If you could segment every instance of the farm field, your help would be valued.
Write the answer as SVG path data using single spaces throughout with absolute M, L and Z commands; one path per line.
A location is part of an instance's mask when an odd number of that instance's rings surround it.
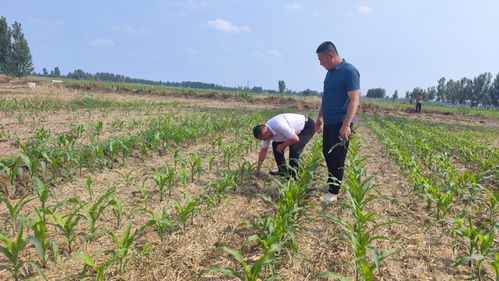
M 326 205 L 319 200 L 326 178 L 320 136 L 315 136 L 303 156 L 301 169 L 296 180 L 255 176 L 254 168 L 260 143 L 252 137 L 251 128 L 280 112 L 298 112 L 314 118 L 317 113 L 318 99 L 296 100 L 279 97 L 251 97 L 229 98 L 221 94 L 190 95 L 66 87 L 47 84 L 29 90 L 21 84 L 0 83 L 0 218 L 0 280 L 73 280 L 271 280 L 278 277 L 284 280 L 379 280 L 462 280 L 476 276 L 482 280 L 497 280 L 499 273 L 498 203 L 499 119 L 433 113 L 416 115 L 407 112 L 363 106 L 356 119 L 356 134 L 351 144 L 344 185 L 338 204 Z M 275 170 L 273 159 L 269 153 L 263 170 Z

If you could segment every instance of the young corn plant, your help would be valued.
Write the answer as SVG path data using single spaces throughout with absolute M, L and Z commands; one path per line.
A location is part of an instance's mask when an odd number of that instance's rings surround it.
M 24 169 L 17 167 L 15 164 L 10 167 L 7 166 L 2 163 L 0 163 L 0 167 L 1 167 L 3 172 L 7 175 L 10 187 L 10 195 L 13 199 L 15 197 L 17 193 L 17 189 L 16 180 L 18 176 L 22 176 L 23 170 Z
M 178 221 L 177 223 L 180 228 L 182 232 L 184 232 L 187 221 L 194 215 L 197 210 L 197 201 L 186 194 L 185 197 L 187 201 L 185 206 L 182 206 L 178 200 L 176 200 L 175 208 L 177 216 L 178 216 Z
M 20 227 L 22 227 L 22 223 L 25 219 L 24 215 L 21 212 L 23 207 L 30 201 L 35 198 L 27 199 L 31 195 L 28 193 L 23 196 L 14 204 L 10 201 L 8 197 L 0 195 L 0 200 L 6 204 L 9 215 L 4 221 L 5 226 L 10 225 L 13 234 L 18 233 Z
M 114 228 L 119 228 L 121 224 L 122 219 L 124 214 L 124 205 L 118 201 L 114 198 L 109 202 L 109 205 L 113 207 L 113 214 L 115 215 L 116 221 L 116 227 Z
M 77 235 L 75 228 L 80 220 L 85 217 L 79 213 L 81 207 L 80 202 L 75 198 L 66 200 L 74 206 L 69 212 L 66 216 L 62 216 L 54 212 L 51 213 L 54 222 L 52 223 L 56 228 L 60 230 L 66 239 L 66 242 L 68 246 L 68 251 L 71 255 L 72 251 L 72 246 L 73 242 Z
M 475 275 L 469 279 L 474 279 L 483 280 L 483 262 L 486 261 L 491 253 L 496 253 L 499 249 L 495 244 L 495 240 L 496 235 L 499 231 L 499 225 L 496 221 L 490 225 L 487 221 L 480 225 L 475 225 L 470 214 L 468 213 L 462 213 L 458 218 L 451 220 L 454 225 L 451 232 L 454 239 L 454 250 L 461 244 L 465 244 L 466 250 L 465 255 L 459 257 L 455 263 L 454 266 L 464 265 L 475 266 Z
M 201 157 L 199 154 L 195 153 L 193 153 L 189 159 L 190 172 L 191 178 L 191 182 L 194 182 L 194 178 L 196 174 L 197 176 L 199 181 L 200 174 L 204 172 L 201 161 Z
M 51 193 L 52 193 L 52 190 L 46 187 L 44 183 L 39 179 L 36 176 L 33 180 L 33 188 L 39 200 L 41 205 L 40 209 L 44 220 L 45 220 L 46 216 L 46 214 L 50 214 L 51 212 L 50 208 L 51 207 L 47 206 L 47 202 Z
M 59 177 L 60 177 L 60 170 L 62 167 L 64 163 L 64 158 L 60 155 L 53 155 L 52 157 L 47 154 L 45 151 L 41 153 L 44 159 L 48 164 L 50 169 L 51 175 L 51 179 L 52 181 Z
M 93 196 L 94 194 L 92 185 L 93 183 L 92 177 L 89 175 L 88 174 L 87 179 L 83 186 L 84 186 L 88 193 L 91 202 L 93 200 Z
M 110 204 L 111 198 L 115 192 L 115 188 L 110 188 L 107 192 L 97 199 L 97 200 L 93 205 L 89 206 L 88 204 L 82 205 L 82 209 L 87 213 L 82 215 L 86 218 L 90 233 L 95 234 L 97 229 L 96 224 L 99 218 L 102 213 Z
M 130 223 L 121 238 L 117 236 L 112 232 L 108 232 L 108 235 L 112 237 L 117 250 L 110 251 L 119 265 L 119 273 L 123 273 L 125 268 L 128 263 L 134 256 L 130 256 L 129 253 L 131 247 L 133 243 L 139 234 L 144 230 L 144 226 L 137 229 L 131 234 L 131 229 L 132 225 Z
M 125 183 L 125 186 L 128 187 L 132 186 L 136 182 L 138 178 L 133 175 L 133 170 L 129 170 L 131 171 L 122 171 L 124 172 L 114 171 L 114 172 L 120 175 L 123 179 Z
M 151 179 L 155 182 L 159 189 L 160 195 L 160 202 L 163 202 L 164 193 L 168 188 L 169 194 L 170 197 L 173 188 L 174 178 L 174 170 L 167 166 L 165 166 L 164 169 L 151 169 L 151 175 L 143 181 L 145 182 L 149 179 Z
M 6 270 L 10 272 L 15 281 L 19 280 L 19 271 L 25 262 L 21 259 L 20 255 L 27 245 L 27 241 L 23 237 L 23 233 L 24 227 L 21 223 L 19 230 L 16 234 L 14 239 L 10 239 L 10 238 L 4 235 L 0 234 L 0 241 L 4 245 L 0 245 L 0 252 L 4 255 L 6 259 L 12 266 L 8 266 L 0 265 L 0 270 Z
M 487 196 L 488 201 L 485 202 L 487 207 L 488 221 L 488 222 L 492 224 L 497 216 L 499 216 L 499 190 L 498 190 L 494 192 L 488 189 L 484 189 Z
M 57 260 L 58 254 L 58 246 L 57 241 L 53 241 L 49 239 L 49 234 L 47 230 L 47 223 L 42 215 L 39 209 L 35 208 L 34 212 L 35 216 L 34 220 L 30 221 L 29 227 L 33 232 L 33 236 L 28 237 L 27 240 L 36 247 L 37 252 L 42 268 L 46 268 L 47 263 L 49 259 L 49 250 L 52 249 L 52 257 L 54 261 Z
M 147 221 L 146 226 L 149 227 L 153 227 L 155 232 L 156 232 L 161 241 L 163 241 L 165 234 L 170 231 L 174 229 L 175 225 L 175 223 L 172 219 L 170 215 L 168 213 L 168 208 L 166 205 L 161 211 L 158 215 L 152 211 L 148 210 L 144 208 L 143 210 L 151 216 L 151 219 Z
M 113 169 L 113 165 L 115 161 L 116 154 L 120 152 L 122 152 L 122 156 L 128 153 L 128 147 L 124 144 L 122 140 L 118 139 L 111 139 L 111 140 L 108 145 L 109 156 L 110 160 L 109 162 L 110 166 L 111 167 L 108 168 Z M 126 157 L 122 157 L 123 165 Z
M 73 256 L 83 261 L 85 265 L 84 272 L 88 267 L 92 268 L 95 272 L 97 276 L 94 280 L 100 281 L 104 281 L 107 270 L 116 262 L 116 256 L 110 255 L 110 250 L 101 251 L 103 250 L 99 250 L 90 255 L 83 253 L 78 253 Z M 110 256 L 102 263 L 98 264 L 96 257 L 104 254 Z
M 41 168 L 45 171 L 45 162 L 41 161 L 35 157 L 31 157 L 22 152 L 19 154 L 20 158 L 23 163 L 27 168 L 29 172 L 30 178 L 31 179 L 34 177 L 39 168 Z
M 202 276 L 209 272 L 221 273 L 233 276 L 237 278 L 241 281 L 255 281 L 260 280 L 267 281 L 281 279 L 281 277 L 274 273 L 267 277 L 261 277 L 262 273 L 264 273 L 266 266 L 273 263 L 277 257 L 277 253 L 283 248 L 283 244 L 274 244 L 264 252 L 254 263 L 250 265 L 250 260 L 244 260 L 240 251 L 233 250 L 226 247 L 217 248 L 220 250 L 222 250 L 231 255 L 238 263 L 242 270 L 226 267 L 216 266 L 212 266 L 208 268 L 203 270 L 199 273 L 198 277 Z
M 370 178 L 366 178 L 367 169 L 365 167 L 365 157 L 358 156 L 359 145 L 353 137 L 349 148 L 350 152 L 347 165 L 345 166 L 346 180 L 342 187 L 347 196 L 347 203 L 343 204 L 353 218 L 353 224 L 349 223 L 337 216 L 325 216 L 331 221 L 338 225 L 343 231 L 342 239 L 350 244 L 354 258 L 355 270 L 355 280 L 360 280 L 369 281 L 374 280 L 376 269 L 379 273 L 381 264 L 385 258 L 397 252 L 395 248 L 379 252 L 376 248 L 372 247 L 372 243 L 378 240 L 387 240 L 393 242 L 393 240 L 385 236 L 380 236 L 375 234 L 376 230 L 393 222 L 378 223 L 374 219 L 379 214 L 364 211 L 365 206 L 372 201 L 380 199 L 389 199 L 385 196 L 373 195 L 368 195 L 368 192 L 372 190 L 374 186 L 370 183 Z M 370 259 L 368 253 L 370 253 Z

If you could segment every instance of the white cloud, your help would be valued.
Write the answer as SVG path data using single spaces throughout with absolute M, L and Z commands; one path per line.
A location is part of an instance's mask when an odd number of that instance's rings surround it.
M 266 62 L 274 62 L 280 59 L 283 55 L 281 52 L 275 49 L 268 49 L 270 50 L 260 51 L 258 50 L 251 52 L 251 55 L 259 60 Z
M 291 10 L 298 11 L 303 9 L 303 6 L 300 4 L 296 2 L 292 2 L 294 3 L 288 3 L 284 6 L 288 9 Z
M 110 47 L 115 45 L 114 41 L 112 39 L 96 38 L 89 42 L 90 45 L 100 47 Z
M 113 29 L 114 31 L 123 33 L 134 34 L 149 34 L 152 32 L 150 31 L 145 29 L 141 29 L 131 26 L 125 25 L 127 26 L 114 26 Z
M 230 22 L 226 20 L 221 19 L 217 19 L 208 22 L 208 26 L 212 28 L 223 32 L 230 33 L 237 33 L 248 32 L 251 30 L 250 26 L 246 25 L 240 26 L 235 25 Z
M 367 6 L 363 5 L 361 5 L 357 7 L 357 10 L 361 13 L 365 15 L 369 14 L 373 12 L 371 8 Z
M 273 49 L 271 49 L 266 52 L 269 56 L 276 57 L 281 57 L 283 56 L 282 53 L 277 50 Z

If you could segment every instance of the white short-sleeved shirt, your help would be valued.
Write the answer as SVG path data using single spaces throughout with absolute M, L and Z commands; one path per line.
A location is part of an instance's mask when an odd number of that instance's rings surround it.
M 291 138 L 295 135 L 299 135 L 303 129 L 305 125 L 306 118 L 304 115 L 292 113 L 283 113 L 285 114 L 280 114 L 267 121 L 266 125 L 272 133 L 273 137 L 269 140 L 262 141 L 262 147 L 269 147 L 270 141 L 283 142 Z

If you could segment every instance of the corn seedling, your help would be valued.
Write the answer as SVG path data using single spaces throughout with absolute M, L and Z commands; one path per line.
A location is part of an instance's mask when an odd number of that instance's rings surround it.
M 47 263 L 49 258 L 49 248 L 52 248 L 52 256 L 54 260 L 57 260 L 58 250 L 58 246 L 57 241 L 50 241 L 47 229 L 47 223 L 41 214 L 39 209 L 35 208 L 34 212 L 35 216 L 35 219 L 31 221 L 29 227 L 33 232 L 33 236 L 28 237 L 26 240 L 33 244 L 37 251 L 38 256 L 40 260 L 42 268 L 46 268 Z
M 81 137 L 82 135 L 85 131 L 84 126 L 82 124 L 76 125 L 71 124 L 70 127 L 72 135 L 73 135 L 77 138 Z
M 284 247 L 280 244 L 274 244 L 269 248 L 250 266 L 249 261 L 245 261 L 242 256 L 240 251 L 233 250 L 226 247 L 217 248 L 220 250 L 222 250 L 229 254 L 237 261 L 241 268 L 242 272 L 232 268 L 217 266 L 212 266 L 207 269 L 203 270 L 199 273 L 198 277 L 202 276 L 209 272 L 221 273 L 233 276 L 237 278 L 242 281 L 253 281 L 262 280 L 267 281 L 280 279 L 280 276 L 274 273 L 273 272 L 271 276 L 263 278 L 260 276 L 264 270 L 267 265 L 272 263 L 277 257 L 277 253 Z
M 61 231 L 65 237 L 68 247 L 68 252 L 72 254 L 72 244 L 77 234 L 74 228 L 77 226 L 80 219 L 84 218 L 84 216 L 78 213 L 81 207 L 77 199 L 71 199 L 66 201 L 69 202 L 76 206 L 72 208 L 72 210 L 64 217 L 54 212 L 51 213 L 54 221 L 53 225 Z
M 35 177 L 33 181 L 33 188 L 41 204 L 41 208 L 40 209 L 42 213 L 43 219 L 45 222 L 45 215 L 50 213 L 51 211 L 47 205 L 47 202 L 50 195 L 52 191 L 48 188 L 45 185 L 41 180 Z
M 59 155 L 55 155 L 52 157 L 50 157 L 45 151 L 41 153 L 44 159 L 49 165 L 50 170 L 52 175 L 52 180 L 53 180 L 60 176 L 60 174 L 59 172 L 64 162 L 64 158 Z
M 93 195 L 94 195 L 92 186 L 93 182 L 92 177 L 89 175 L 88 174 L 86 182 L 83 185 L 87 191 L 89 196 L 91 202 L 93 199 Z
M 0 196 L 0 200 L 6 204 L 9 215 L 5 220 L 5 225 L 9 224 L 11 226 L 13 234 L 18 232 L 19 228 L 22 227 L 22 223 L 21 223 L 25 218 L 21 213 L 22 208 L 30 201 L 34 199 L 35 198 L 28 199 L 28 198 L 30 194 L 26 194 L 20 198 L 15 204 L 15 205 L 11 203 L 7 196 Z
M 11 265 L 10 267 L 5 266 L 0 264 L 0 270 L 6 270 L 10 272 L 15 281 L 19 280 L 19 272 L 20 268 L 24 265 L 24 261 L 20 257 L 20 253 L 23 251 L 27 244 L 27 241 L 23 239 L 23 232 L 24 226 L 21 224 L 19 228 L 19 231 L 14 239 L 11 239 L 1 234 L 0 235 L 0 241 L 4 245 L 0 246 L 0 251 Z
M 165 165 L 164 170 L 158 169 L 152 169 L 151 171 L 152 175 L 144 180 L 151 179 L 155 182 L 159 189 L 160 195 L 160 202 L 162 202 L 165 189 L 169 189 L 169 196 L 171 196 L 171 192 L 173 187 L 174 177 L 174 170 L 167 166 L 166 167 Z
M 116 247 L 116 250 L 112 250 L 110 253 L 114 255 L 114 259 L 115 258 L 119 264 L 119 272 L 122 274 L 128 262 L 134 257 L 129 255 L 129 251 L 133 243 L 139 234 L 143 231 L 144 227 L 137 228 L 132 234 L 131 231 L 131 224 L 129 224 L 121 238 L 119 238 L 112 232 L 108 232 L 108 235 L 112 237 Z
M 199 177 L 202 172 L 204 172 L 204 170 L 202 167 L 201 161 L 201 157 L 199 154 L 195 154 L 193 153 L 189 159 L 190 170 L 191 178 L 191 182 L 194 182 L 194 176 L 197 175 L 199 181 Z
M 7 166 L 2 163 L 0 163 L 0 167 L 1 167 L 3 172 L 6 174 L 8 178 L 11 191 L 11 197 L 15 197 L 17 192 L 16 181 L 17 177 L 22 175 L 23 171 L 22 168 L 19 168 L 15 165 L 14 165 L 10 167 Z
M 30 157 L 27 155 L 21 152 L 19 155 L 21 160 L 28 169 L 31 180 L 35 175 L 35 174 L 40 167 L 42 167 L 44 170 L 45 164 L 45 163 L 39 160 L 34 157 Z
M 120 227 L 122 218 L 123 216 L 124 209 L 124 205 L 115 199 L 112 199 L 109 203 L 109 205 L 113 207 L 113 214 L 115 215 L 116 219 L 116 228 Z
M 176 200 L 175 208 L 178 218 L 178 225 L 182 231 L 182 233 L 185 229 L 185 226 L 189 218 L 193 216 L 196 211 L 196 209 L 197 201 L 193 199 L 188 195 L 186 195 L 187 202 L 185 206 L 182 206 L 179 201 Z
M 151 218 L 146 224 L 146 226 L 153 227 L 162 242 L 166 233 L 174 228 L 175 224 L 174 222 L 168 213 L 168 207 L 165 206 L 158 215 L 149 210 L 145 209 L 142 209 L 151 216 Z
M 95 280 L 100 281 L 104 281 L 105 279 L 105 275 L 108 269 L 116 262 L 116 258 L 115 256 L 111 256 L 101 264 L 98 264 L 95 258 L 95 257 L 99 256 L 103 254 L 109 255 L 110 251 L 109 250 L 103 251 L 99 250 L 99 251 L 94 252 L 91 256 L 83 253 L 78 253 L 73 256 L 81 260 L 85 263 L 84 272 L 87 267 L 88 266 L 92 268 L 96 273 L 97 275 L 95 279 Z
M 126 187 L 129 187 L 137 181 L 137 177 L 133 176 L 133 170 L 120 172 L 115 170 L 113 171 L 120 175 L 123 179 Z
M 110 202 L 110 198 L 114 193 L 116 189 L 112 188 L 107 191 L 107 192 L 97 199 L 97 200 L 93 205 L 89 206 L 86 204 L 81 207 L 87 214 L 83 214 L 87 221 L 90 233 L 95 235 L 96 229 L 96 225 L 97 221 L 104 210 L 109 206 Z
M 483 276 L 482 263 L 488 259 L 488 254 L 495 253 L 499 250 L 499 248 L 493 246 L 495 242 L 494 240 L 496 235 L 499 230 L 499 225 L 495 222 L 491 225 L 487 222 L 477 226 L 473 222 L 470 214 L 463 213 L 458 218 L 451 220 L 454 224 L 452 231 L 453 236 L 455 240 L 454 243 L 454 249 L 460 244 L 457 240 L 458 238 L 463 239 L 467 250 L 464 256 L 460 256 L 455 263 L 454 266 L 464 265 L 466 264 L 470 266 L 475 265 L 476 269 L 475 276 L 471 277 L 474 279 L 482 280 Z

